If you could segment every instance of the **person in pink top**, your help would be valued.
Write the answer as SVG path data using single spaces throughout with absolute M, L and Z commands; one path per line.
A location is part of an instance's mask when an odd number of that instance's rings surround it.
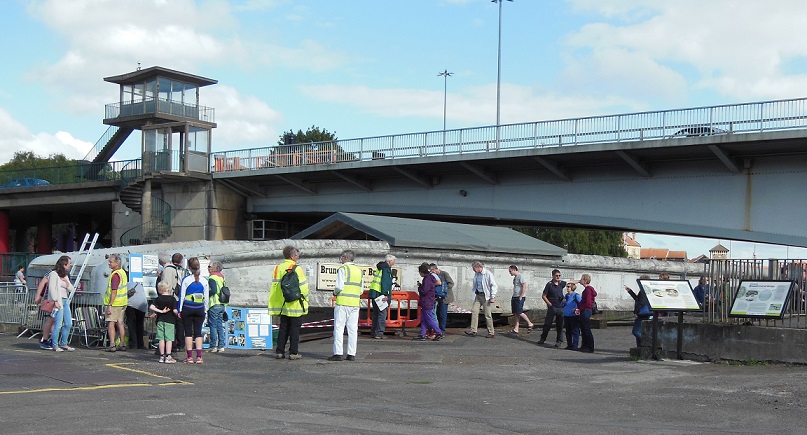
M 72 259 L 68 256 L 61 256 L 58 260 L 53 270 L 48 277 L 48 297 L 55 302 L 53 310 L 51 314 L 54 318 L 54 322 L 51 338 L 53 350 L 58 352 L 69 351 L 74 351 L 76 348 L 69 346 L 67 342 L 72 325 L 72 315 L 68 298 L 70 293 L 73 289 L 73 285 L 70 283 L 68 273 L 72 265 Z

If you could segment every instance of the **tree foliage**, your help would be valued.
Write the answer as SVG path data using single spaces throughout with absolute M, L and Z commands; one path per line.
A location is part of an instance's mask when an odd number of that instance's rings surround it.
M 316 126 L 310 126 L 304 133 L 301 129 L 295 133 L 292 129 L 279 136 L 278 145 L 286 145 L 297 144 L 310 147 L 312 143 L 329 142 L 336 142 L 338 139 L 335 134 L 327 131 Z
M 616 257 L 627 257 L 627 253 L 624 248 L 622 237 L 622 232 L 605 230 L 571 229 L 545 228 L 520 228 L 519 231 L 543 241 L 565 249 L 570 253 L 575 254 L 598 255 Z
M 0 170 L 17 170 L 69 165 L 73 161 L 68 159 L 62 154 L 53 154 L 48 157 L 41 157 L 30 151 L 17 151 L 10 161 L 0 166 Z

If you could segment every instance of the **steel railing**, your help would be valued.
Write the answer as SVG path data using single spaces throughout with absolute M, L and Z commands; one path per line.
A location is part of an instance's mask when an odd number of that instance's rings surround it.
M 87 161 L 92 161 L 100 152 L 107 144 L 119 129 L 119 126 L 109 126 L 103 135 L 98 140 L 94 145 L 92 149 L 86 154 L 82 160 Z
M 807 98 L 794 99 L 613 115 L 469 128 L 288 145 L 280 145 L 212 153 L 211 170 L 215 172 L 250 170 L 279 167 L 314 165 L 355 161 L 365 161 L 494 152 L 504 150 L 567 146 L 602 143 L 669 139 L 807 128 Z
M 144 99 L 144 100 L 133 102 L 129 102 L 122 104 L 119 102 L 105 105 L 105 119 L 123 118 L 135 116 L 165 114 L 187 118 L 211 123 L 215 123 L 215 109 L 199 105 L 194 105 L 162 99 Z
M 0 171 L 0 185 L 7 183 L 11 180 L 25 178 L 35 178 L 44 180 L 52 184 L 63 184 L 101 181 L 120 180 L 122 169 L 128 166 L 131 161 L 106 162 L 90 162 L 72 161 L 64 165 L 12 170 L 4 170 Z

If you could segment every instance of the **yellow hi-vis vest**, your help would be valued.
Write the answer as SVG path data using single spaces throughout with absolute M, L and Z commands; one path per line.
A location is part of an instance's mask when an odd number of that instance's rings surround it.
M 216 290 L 215 294 L 209 297 L 209 306 L 212 307 L 216 305 L 227 305 L 220 301 L 221 288 L 225 286 L 225 281 L 223 277 L 216 275 L 212 275 L 207 279 L 215 281 L 216 286 Z
M 110 274 L 108 281 L 108 286 L 104 298 L 104 305 L 110 305 L 118 307 L 126 307 L 128 304 L 127 285 L 128 281 L 126 273 L 123 269 L 118 269 Z M 111 283 L 112 285 L 112 279 L 115 274 L 120 275 L 120 282 L 117 291 L 115 300 L 110 303 L 110 301 L 112 290 Z
M 373 279 L 370 285 L 369 290 L 370 290 L 369 295 L 370 298 L 374 299 L 381 295 L 382 295 L 382 291 L 381 282 L 383 273 L 381 269 L 377 269 L 374 273 Z
M 339 268 L 345 270 L 345 278 L 344 287 L 340 293 L 336 296 L 336 304 L 346 306 L 360 306 L 360 300 L 363 289 L 362 286 L 362 272 L 360 268 L 353 264 L 344 264 Z
M 293 268 L 296 264 L 293 260 L 287 259 L 282 263 L 274 268 L 273 279 L 270 289 L 268 304 L 268 313 L 274 316 L 281 315 L 289 317 L 300 317 L 308 313 L 308 305 L 309 285 L 303 267 L 299 266 L 293 272 L 297 274 L 300 285 L 300 291 L 303 298 L 299 300 L 290 302 L 286 302 L 282 292 L 281 281 L 286 274 L 288 270 Z

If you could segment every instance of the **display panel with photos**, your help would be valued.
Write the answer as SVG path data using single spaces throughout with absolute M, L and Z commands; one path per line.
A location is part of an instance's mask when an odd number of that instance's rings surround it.
M 640 279 L 636 281 L 645 292 L 652 311 L 695 311 L 702 310 L 694 296 L 691 284 L 686 280 L 646 280 Z
M 788 281 L 781 280 L 777 281 L 740 281 L 729 316 L 734 317 L 777 318 L 782 318 L 793 287 L 793 281 Z

